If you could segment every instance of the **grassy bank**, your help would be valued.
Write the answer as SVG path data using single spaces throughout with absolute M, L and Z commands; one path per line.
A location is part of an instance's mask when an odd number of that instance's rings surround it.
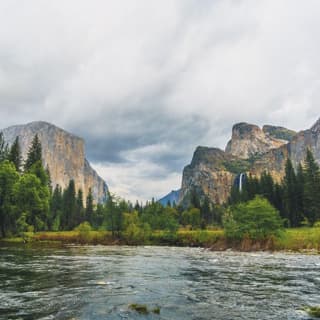
M 14 244 L 19 243 L 44 244 L 49 243 L 69 244 L 110 245 L 170 245 L 179 246 L 202 247 L 209 248 L 220 251 L 231 249 L 242 251 L 257 251 L 264 250 L 279 251 L 283 250 L 288 251 L 302 251 L 307 250 L 320 252 L 320 228 L 297 228 L 295 229 L 287 229 L 283 231 L 279 237 L 272 237 L 263 241 L 253 241 L 249 239 L 244 239 L 240 241 L 232 241 L 225 238 L 223 230 L 180 230 L 174 234 L 163 231 L 156 231 L 151 233 L 146 240 L 127 238 L 124 234 L 121 238 L 116 238 L 112 236 L 111 232 L 105 231 L 91 231 L 85 232 L 75 231 L 53 232 L 26 233 L 24 238 L 15 238 L 3 239 L 0 241 Z

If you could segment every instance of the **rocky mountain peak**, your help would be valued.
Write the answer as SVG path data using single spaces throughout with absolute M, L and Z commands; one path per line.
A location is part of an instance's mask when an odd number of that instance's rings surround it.
M 242 122 L 234 125 L 232 131 L 232 138 L 228 143 L 225 150 L 228 153 L 243 159 L 247 159 L 253 156 L 259 155 L 264 153 L 272 149 L 277 148 L 287 143 L 287 141 L 280 139 L 275 138 L 270 132 L 273 132 L 270 126 L 265 128 L 265 131 L 256 125 L 246 123 Z
M 22 125 L 15 125 L 2 130 L 5 140 L 11 145 L 18 135 L 23 159 L 26 159 L 27 153 L 35 134 L 37 134 L 41 143 L 43 152 L 42 153 L 44 166 L 49 168 L 53 187 L 58 183 L 63 189 L 67 187 L 72 178 L 75 182 L 76 189 L 82 189 L 85 198 L 91 187 L 93 195 L 96 202 L 103 202 L 106 198 L 107 186 L 103 179 L 93 170 L 86 158 L 85 153 L 85 144 L 83 139 L 72 134 L 50 123 L 42 121 L 37 121 Z
M 250 138 L 253 136 L 261 135 L 261 129 L 256 125 L 250 124 L 245 122 L 241 122 L 234 125 L 232 129 L 232 139 L 243 139 Z
M 314 133 L 320 133 L 320 117 L 311 128 L 311 131 Z
M 262 129 L 264 133 L 268 135 L 273 138 L 287 141 L 291 141 L 293 137 L 298 133 L 296 132 L 280 126 L 266 125 L 264 125 Z

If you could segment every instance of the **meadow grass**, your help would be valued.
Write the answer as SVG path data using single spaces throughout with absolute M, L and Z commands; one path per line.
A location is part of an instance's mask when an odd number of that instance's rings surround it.
M 275 240 L 275 250 L 290 250 L 294 251 L 309 250 L 313 250 L 320 251 L 320 227 L 309 228 L 311 227 L 302 227 L 304 228 L 299 228 L 285 229 Z
M 78 231 L 42 232 L 34 233 L 25 233 L 23 238 L 15 237 L 0 240 L 1 242 L 20 243 L 26 242 L 31 243 L 38 243 L 55 242 L 65 244 L 70 244 L 111 245 L 118 244 L 123 245 L 127 244 L 158 245 L 172 245 L 179 246 L 202 247 L 216 249 L 222 248 L 222 250 L 229 248 L 237 250 L 252 251 L 258 250 L 293 251 L 315 251 L 320 252 L 320 228 L 303 227 L 303 228 L 284 229 L 279 236 L 271 239 L 266 239 L 265 243 L 271 240 L 271 246 L 257 246 L 257 242 L 252 241 L 247 242 L 245 246 L 243 245 L 248 239 L 240 241 L 232 242 L 226 240 L 223 229 L 205 230 L 191 230 L 181 229 L 174 233 L 162 230 L 158 231 L 153 231 L 148 239 L 142 243 L 137 243 L 123 236 L 115 239 L 110 231 L 88 231 L 84 232 Z

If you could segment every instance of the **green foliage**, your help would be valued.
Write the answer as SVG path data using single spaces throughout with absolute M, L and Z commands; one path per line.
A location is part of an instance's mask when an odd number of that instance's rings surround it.
M 17 220 L 17 233 L 19 234 L 23 234 L 23 233 L 28 231 L 30 227 L 27 222 L 27 213 L 23 212 Z
M 15 185 L 15 188 L 14 192 L 16 204 L 19 209 L 20 213 L 23 212 L 27 214 L 27 224 L 34 226 L 35 231 L 45 230 L 47 227 L 47 222 L 49 214 L 49 206 L 50 194 L 48 188 L 42 184 L 39 178 L 33 174 L 25 173 Z
M 24 167 L 24 171 L 27 172 L 28 172 L 35 163 L 43 161 L 42 160 L 42 148 L 38 135 L 36 134 L 33 139 L 30 147 L 28 151 L 27 158 Z
M 152 231 L 148 223 L 144 223 L 140 221 L 139 216 L 137 211 L 135 211 L 131 213 L 124 213 L 124 236 L 128 243 L 131 244 L 143 244 L 148 242 L 150 238 Z
M 187 210 L 182 213 L 182 225 L 186 226 L 190 225 L 191 229 L 196 229 L 200 228 L 201 224 L 201 219 L 200 210 L 196 208 L 192 208 L 189 210 Z
M 123 218 L 124 213 L 123 208 L 125 203 L 116 198 L 115 196 L 110 193 L 109 193 L 105 208 L 105 212 L 104 225 L 106 226 L 107 230 L 111 231 L 113 236 L 115 236 L 120 237 L 123 230 L 124 224 L 124 216 Z
M 20 172 L 22 163 L 21 151 L 19 141 L 19 137 L 16 137 L 16 138 L 10 149 L 8 156 L 8 160 L 14 164 L 17 171 Z
M 86 222 L 83 222 L 73 230 L 78 231 L 81 233 L 82 231 L 82 233 L 86 233 L 92 231 L 92 228 L 89 222 L 85 221 Z
M 243 159 L 236 159 L 238 160 L 225 161 L 223 164 L 226 170 L 230 172 L 235 174 L 239 174 L 248 171 L 250 168 L 250 164 L 249 160 Z
M 63 212 L 62 216 L 61 223 L 63 230 L 72 230 L 77 224 L 77 217 L 76 193 L 74 180 L 70 180 L 68 187 L 64 190 L 62 200 L 62 212 Z
M 90 187 L 86 200 L 85 218 L 88 221 L 92 221 L 94 213 L 93 197 L 91 188 Z M 80 202 L 80 199 L 79 200 Z
M 306 310 L 310 316 L 318 318 L 320 318 L 320 306 L 313 306 L 311 307 L 307 307 Z
M 307 155 L 305 160 L 304 173 L 304 202 L 305 214 L 309 221 L 310 221 L 312 225 L 315 221 L 320 220 L 320 196 L 319 198 L 320 190 L 320 172 L 319 167 L 314 158 L 312 153 L 308 148 Z
M 224 220 L 225 234 L 228 239 L 237 239 L 239 240 L 247 237 L 253 240 L 262 240 L 274 235 L 278 234 L 282 227 L 282 222 L 278 212 L 269 202 L 268 200 L 257 195 L 254 199 L 246 203 L 241 203 L 231 208 L 225 215 Z
M 138 304 L 131 304 L 130 303 L 129 308 L 139 313 L 140 314 L 146 315 L 149 314 L 149 311 L 146 305 Z
M 7 161 L 5 161 L 0 163 L 0 225 L 1 229 L 2 237 L 5 237 L 7 232 L 11 232 L 15 230 L 15 222 L 17 217 L 16 212 L 15 191 L 15 187 L 19 179 L 19 175 L 16 170 L 13 164 Z

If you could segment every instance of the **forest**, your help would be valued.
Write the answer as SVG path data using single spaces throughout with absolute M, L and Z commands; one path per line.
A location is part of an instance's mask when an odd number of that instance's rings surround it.
M 110 231 L 115 238 L 120 238 L 124 234 L 139 238 L 144 238 L 153 232 L 162 230 L 173 235 L 178 229 L 193 230 L 219 228 L 225 227 L 230 229 L 230 216 L 235 221 L 236 216 L 247 225 L 256 218 L 253 213 L 247 221 L 237 213 L 250 211 L 250 204 L 254 203 L 260 212 L 266 212 L 267 218 L 272 216 L 271 220 L 261 217 L 266 221 L 265 225 L 269 224 L 269 228 L 311 226 L 316 224 L 320 219 L 320 169 L 309 149 L 305 161 L 295 169 L 290 159 L 287 160 L 284 177 L 281 183 L 274 182 L 270 174 L 266 172 L 262 174 L 260 178 L 245 175 L 241 192 L 236 183 L 232 189 L 228 203 L 222 207 L 211 203 L 207 197 L 200 198 L 194 190 L 189 195 L 189 207 L 183 207 L 174 203 L 163 206 L 153 199 L 143 204 L 138 202 L 134 204 L 109 193 L 106 203 L 95 205 L 91 189 L 85 200 L 82 190 L 76 190 L 74 180 L 70 181 L 68 187 L 64 190 L 58 185 L 52 188 L 49 169 L 42 166 L 42 149 L 38 136 L 35 135 L 29 148 L 26 160 L 22 161 L 18 136 L 13 144 L 9 147 L 0 133 L 0 213 L 1 237 L 8 237 L 28 232 L 51 231 L 68 231 L 81 228 L 92 230 Z M 246 208 L 242 204 L 249 204 Z

